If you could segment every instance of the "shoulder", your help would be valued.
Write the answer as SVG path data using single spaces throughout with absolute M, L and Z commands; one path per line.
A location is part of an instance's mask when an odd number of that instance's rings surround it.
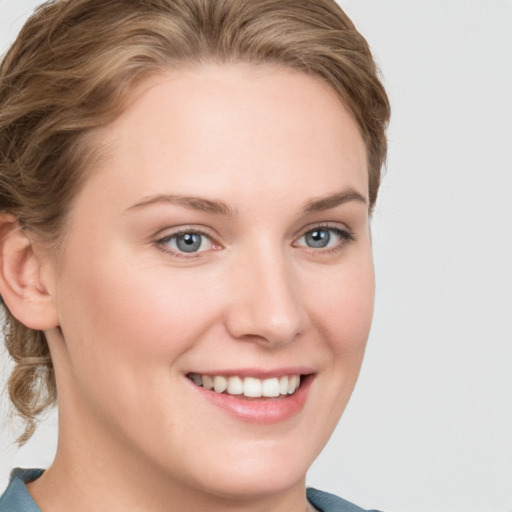
M 40 469 L 23 469 L 17 468 L 12 471 L 8 485 L 5 491 L 0 497 L 0 512 L 42 512 L 33 500 L 28 491 L 25 484 L 39 477 L 44 471 Z
M 367 511 L 335 495 L 312 488 L 307 488 L 307 499 L 315 508 L 321 512 L 379 512 L 375 510 Z

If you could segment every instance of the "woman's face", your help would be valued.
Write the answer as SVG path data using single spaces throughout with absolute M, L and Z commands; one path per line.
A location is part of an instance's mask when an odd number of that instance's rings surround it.
M 58 269 L 54 273 L 54 301 L 61 327 L 48 332 L 57 373 L 61 414 L 61 439 L 81 439 L 69 450 L 83 450 L 81 455 L 126 470 L 137 467 L 180 484 L 180 489 L 194 489 L 225 496 L 245 496 L 281 492 L 304 484 L 305 473 L 332 433 L 354 387 L 361 364 L 372 317 L 374 282 L 368 215 L 368 183 L 365 147 L 355 122 L 326 84 L 302 73 L 275 67 L 250 65 L 210 66 L 197 70 L 183 70 L 152 78 L 121 117 L 97 135 L 109 155 L 91 175 L 73 204 Z M 292 389 L 299 375 L 299 390 Z

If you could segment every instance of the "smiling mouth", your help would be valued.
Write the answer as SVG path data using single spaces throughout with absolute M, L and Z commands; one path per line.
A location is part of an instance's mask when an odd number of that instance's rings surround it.
M 274 377 L 263 379 L 252 377 L 229 376 L 200 374 L 196 373 L 190 373 L 186 376 L 198 386 L 219 394 L 225 394 L 250 398 L 272 398 L 283 397 L 292 395 L 299 389 L 301 382 L 301 376 L 296 374 L 279 377 Z

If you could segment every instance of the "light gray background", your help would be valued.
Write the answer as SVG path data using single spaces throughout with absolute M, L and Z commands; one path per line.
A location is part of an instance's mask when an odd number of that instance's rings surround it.
M 512 4 L 511 0 L 341 0 L 341 4 L 371 44 L 384 75 L 393 108 L 388 168 L 373 226 L 377 276 L 376 315 L 365 362 L 355 394 L 333 438 L 310 472 L 309 484 L 344 496 L 366 507 L 376 507 L 391 512 L 512 512 Z M 56 441 L 56 414 L 51 414 L 29 445 L 18 451 L 14 445 L 14 429 L 0 421 L 0 489 L 5 485 L 11 466 L 45 467 L 51 463 Z M 0 51 L 4 50 L 38 0 L 0 0 Z M 0 356 L 1 383 L 5 382 L 9 364 L 6 355 Z M 7 405 L 4 393 L 0 407 L 2 418 L 6 417 Z

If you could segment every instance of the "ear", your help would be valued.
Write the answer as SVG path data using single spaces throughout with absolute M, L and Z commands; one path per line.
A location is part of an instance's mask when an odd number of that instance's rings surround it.
M 16 217 L 5 213 L 0 215 L 0 294 L 12 315 L 29 328 L 36 330 L 46 330 L 57 326 L 59 322 L 53 298 L 42 279 L 44 267 L 41 252 L 37 252 L 32 242 L 20 225 Z

